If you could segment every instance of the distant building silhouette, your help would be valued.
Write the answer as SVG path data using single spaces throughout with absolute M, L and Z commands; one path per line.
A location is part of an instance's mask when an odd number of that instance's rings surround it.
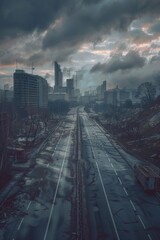
M 98 86 L 96 90 L 97 90 L 97 94 L 98 100 L 104 100 L 104 94 L 106 90 L 107 84 L 105 79 L 102 84 L 99 86 Z
M 68 79 L 66 80 L 67 86 L 67 92 L 70 98 L 74 96 L 74 79 Z
M 63 76 L 60 65 L 55 61 L 54 64 L 55 78 L 55 82 L 54 91 L 57 92 L 61 92 L 63 85 Z
M 124 104 L 127 100 L 131 100 L 133 104 L 141 102 L 139 101 L 141 100 L 135 97 L 136 90 L 132 89 L 119 89 L 118 86 L 116 88 L 107 90 L 105 93 L 105 103 L 108 105 L 120 106 Z

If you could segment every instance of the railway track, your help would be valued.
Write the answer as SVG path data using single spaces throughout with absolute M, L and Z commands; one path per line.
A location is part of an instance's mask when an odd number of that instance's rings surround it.
M 81 155 L 82 141 L 81 128 L 81 124 L 80 117 L 78 111 L 77 112 L 77 119 L 76 123 L 75 140 L 74 156 L 75 166 L 75 197 L 74 206 L 73 221 L 72 220 L 74 227 L 73 236 L 72 240 L 88 240 L 89 238 L 89 234 L 87 218 L 87 213 L 86 202 L 85 193 L 84 174 L 85 169 L 84 168 L 83 160 Z

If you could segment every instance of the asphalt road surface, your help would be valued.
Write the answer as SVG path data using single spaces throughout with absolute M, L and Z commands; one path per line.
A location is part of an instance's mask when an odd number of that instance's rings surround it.
M 76 121 L 76 110 L 72 110 L 52 135 L 39 153 L 36 158 L 36 165 L 19 184 L 13 191 L 16 196 L 13 200 L 12 206 L 7 206 L 11 212 L 3 229 L 1 226 L 0 233 L 0 239 L 7 240 L 31 240 L 66 239 L 70 239 L 70 233 L 69 231 L 70 227 L 71 205 L 71 199 L 73 188 L 73 180 L 71 155 L 73 146 L 73 133 Z M 4 220 L 5 218 L 5 210 L 4 208 Z
M 87 176 L 86 183 L 87 201 L 89 212 L 91 235 L 92 240 L 106 239 L 125 240 L 160 240 L 160 202 L 155 196 L 145 193 L 135 178 L 132 166 L 134 161 L 138 161 L 128 154 L 127 157 L 120 152 L 120 147 L 113 144 L 113 141 L 110 137 L 96 122 L 92 120 L 85 114 L 81 111 L 81 116 L 83 124 L 83 154 L 86 161 Z
M 94 120 L 90 119 L 87 113 L 80 109 L 79 113 L 82 132 L 81 153 L 82 161 L 84 166 L 83 182 L 85 191 L 83 196 L 86 200 L 86 211 L 89 234 L 85 240 L 160 240 L 160 201 L 153 195 L 149 195 L 145 193 L 137 181 L 134 176 L 132 165 L 137 159 L 124 152 L 102 128 Z M 36 164 L 14 189 L 12 192 L 12 201 L 5 205 L 3 211 L 5 224 L 0 229 L 0 240 L 79 240 L 79 238 L 73 230 L 72 226 L 74 214 L 73 213 L 73 202 L 75 191 L 75 163 L 73 159 L 75 141 L 76 109 L 72 109 L 48 140 L 35 159 Z

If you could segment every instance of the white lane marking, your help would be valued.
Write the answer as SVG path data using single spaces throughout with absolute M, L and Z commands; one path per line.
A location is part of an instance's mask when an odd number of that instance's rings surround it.
M 117 238 L 117 240 L 121 240 L 120 239 L 117 229 L 114 219 L 111 208 L 109 202 L 106 191 L 105 190 L 105 189 L 102 178 L 99 168 L 97 161 L 96 164 L 99 176 L 103 190 L 105 197 L 108 207 L 110 214 L 113 224 Z
M 60 142 L 63 135 L 63 132 L 62 132 L 60 137 L 54 149 L 54 151 L 52 155 L 52 157 L 53 157 L 58 146 Z
M 113 164 L 111 163 L 112 168 L 114 168 Z
M 86 127 L 86 131 L 89 138 L 90 141 L 90 134 L 89 134 L 87 126 Z M 85 119 L 85 121 L 86 121 L 86 120 Z
M 149 240 L 153 240 L 152 239 L 150 235 L 149 233 L 148 236 Z
M 55 201 L 56 199 L 59 186 L 61 177 L 62 176 L 62 172 L 64 167 L 64 164 L 65 162 L 68 149 L 70 140 L 71 132 L 70 133 L 68 140 L 66 149 L 62 164 L 59 175 L 58 180 L 56 187 L 56 188 L 52 204 L 49 217 L 46 228 L 45 234 L 43 240 L 46 240 L 49 227 L 49 226 L 51 219 L 54 207 Z
M 113 216 L 108 200 L 108 199 L 104 186 L 101 175 L 99 169 L 97 162 L 96 163 L 98 171 L 102 186 L 105 196 L 106 200 L 108 204 L 108 206 L 110 213 L 113 223 L 114 226 L 116 227 Z M 146 227 L 142 220 L 140 216 L 138 214 L 138 217 L 144 229 L 146 229 Z M 130 202 L 134 210 L 135 212 L 136 210 L 136 208 L 133 203 L 131 199 Z M 128 193 L 125 188 L 124 186 L 123 188 L 125 192 L 127 196 L 128 194 Z M 122 182 L 120 178 L 118 176 L 118 179 L 121 185 L 122 185 Z M 147 235 L 149 239 L 150 240 L 152 240 L 151 236 L 149 234 Z M 109 157 L 108 156 L 108 154 L 105 155 L 109 158 L 108 159 L 110 163 L 111 162 Z M 119 234 L 117 237 L 117 240 L 121 239 L 119 237 Z M 118 228 L 115 228 L 115 232 L 117 229 Z M 126 170 L 128 169 L 124 169 L 122 170 Z M 113 166 L 112 163 L 111 165 Z M 118 234 L 118 232 L 116 233 Z
M 93 156 L 94 160 L 96 158 L 95 155 L 94 150 L 92 146 L 91 138 L 87 127 L 86 128 L 86 129 L 88 137 L 91 147 L 91 149 Z
M 131 169 L 127 169 L 123 168 L 125 169 L 121 168 L 120 171 L 126 171 Z
M 121 185 L 122 185 L 122 182 L 120 178 L 118 176 L 118 179 Z
M 47 165 L 47 169 L 49 166 L 49 162 Z
M 93 156 L 93 158 L 95 158 L 95 154 L 92 146 L 91 148 Z
M 24 218 L 22 218 L 17 229 L 18 230 L 19 230 L 24 220 Z
M 146 227 L 142 220 L 140 216 L 138 214 L 138 217 L 144 229 L 146 229 Z
M 130 202 L 134 210 L 135 212 L 136 210 L 136 208 L 131 199 Z
M 117 175 L 117 172 L 114 168 L 115 175 Z
M 27 211 L 28 210 L 31 204 L 31 201 L 30 201 L 27 207 Z
M 123 189 L 127 196 L 128 196 L 128 193 L 125 187 L 123 187 Z
M 57 130 L 60 126 L 61 122 L 60 122 L 56 128 L 55 130 Z M 62 121 L 62 123 L 63 123 L 63 122 Z
M 95 160 L 95 154 L 93 150 L 92 151 L 93 157 Z

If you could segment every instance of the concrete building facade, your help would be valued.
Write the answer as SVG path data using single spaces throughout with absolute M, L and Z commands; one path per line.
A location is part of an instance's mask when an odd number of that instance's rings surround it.
M 31 74 L 26 73 L 24 70 L 16 70 L 14 74 L 14 101 L 15 107 L 18 112 L 20 112 L 24 110 L 28 112 L 29 113 L 33 112 L 37 113 L 40 108 L 47 108 L 48 102 L 48 85 L 46 80 L 39 76 Z
M 66 90 L 67 90 L 67 94 L 68 94 L 70 98 L 74 96 L 74 79 L 67 79 L 66 81 L 67 85 Z
M 106 90 L 107 85 L 106 80 L 104 81 L 103 82 L 100 86 L 98 86 L 96 90 L 97 92 L 97 99 L 101 101 L 102 100 L 104 100 L 104 94 Z
M 52 102 L 53 102 L 57 100 L 68 101 L 69 99 L 68 94 L 63 92 L 57 92 L 55 93 L 51 94 L 53 93 L 49 94 L 49 101 Z

